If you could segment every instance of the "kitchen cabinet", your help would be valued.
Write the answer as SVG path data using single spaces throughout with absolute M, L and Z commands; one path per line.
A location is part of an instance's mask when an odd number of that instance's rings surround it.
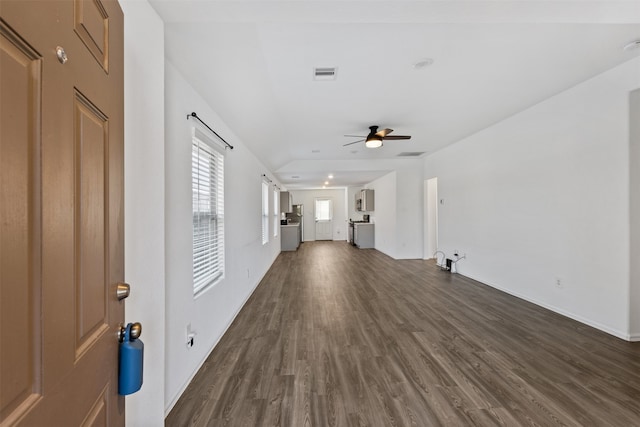
M 292 213 L 293 211 L 293 205 L 292 196 L 290 192 L 286 191 L 281 191 L 280 194 L 280 212 L 283 213 Z
M 354 241 L 354 245 L 361 249 L 368 248 L 374 248 L 375 244 L 374 229 L 374 224 L 370 223 L 354 223 L 353 236 Z
M 290 224 L 286 225 L 281 225 L 281 251 L 293 251 L 297 250 L 301 240 L 301 233 L 300 224 Z
M 375 206 L 374 197 L 374 190 L 370 189 L 364 189 L 357 193 L 356 194 L 356 211 L 363 212 L 374 211 L 374 204 Z

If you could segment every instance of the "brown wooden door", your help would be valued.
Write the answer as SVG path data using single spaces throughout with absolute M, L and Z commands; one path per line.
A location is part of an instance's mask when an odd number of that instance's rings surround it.
M 124 304 L 115 297 L 115 287 L 123 278 L 123 18 L 116 0 L 0 0 L 0 403 L 0 425 L 70 426 L 87 425 L 124 426 L 124 399 L 117 395 L 118 327 L 123 322 Z M 56 57 L 57 46 L 64 48 L 68 59 L 64 64 Z

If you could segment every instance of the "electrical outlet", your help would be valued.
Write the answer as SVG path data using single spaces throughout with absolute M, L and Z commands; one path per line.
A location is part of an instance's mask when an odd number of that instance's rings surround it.
M 186 344 L 187 348 L 191 348 L 194 346 L 196 333 L 192 328 L 191 323 L 188 323 L 186 329 Z

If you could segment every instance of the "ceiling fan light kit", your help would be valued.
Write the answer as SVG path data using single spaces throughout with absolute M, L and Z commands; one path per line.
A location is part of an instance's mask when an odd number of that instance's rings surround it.
M 348 146 L 360 142 L 364 141 L 367 148 L 380 148 L 383 144 L 383 140 L 406 140 L 411 139 L 411 136 L 405 135 L 401 135 L 389 136 L 393 129 L 386 128 L 378 131 L 378 126 L 369 126 L 370 132 L 366 137 L 362 136 L 354 135 L 343 135 L 349 137 L 356 137 L 365 138 L 360 140 L 345 144 L 342 146 Z
M 368 148 L 378 148 L 382 146 L 383 145 L 382 138 L 382 137 L 375 135 L 371 135 L 373 136 L 368 137 L 366 141 L 365 142 L 365 146 Z

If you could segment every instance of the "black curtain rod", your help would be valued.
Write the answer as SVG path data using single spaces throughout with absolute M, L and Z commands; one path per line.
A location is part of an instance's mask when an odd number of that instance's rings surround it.
M 188 121 L 189 117 L 193 117 L 199 121 L 201 123 L 221 140 L 228 148 L 232 149 L 235 148 L 231 145 L 223 138 L 216 132 L 203 121 L 199 118 L 195 112 L 191 112 L 193 113 L 187 115 L 187 119 Z
M 281 188 L 272 181 L 266 174 L 262 174 L 262 177 L 270 183 L 273 184 L 274 188 L 278 188 L 276 189 L 281 190 Z

